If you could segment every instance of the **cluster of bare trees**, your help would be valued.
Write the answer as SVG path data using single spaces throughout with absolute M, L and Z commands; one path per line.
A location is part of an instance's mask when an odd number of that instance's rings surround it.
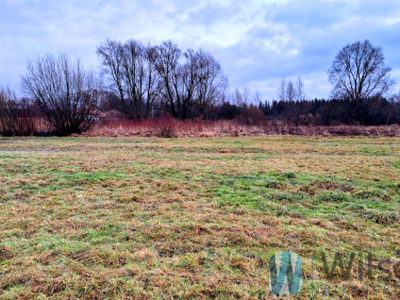
M 174 118 L 186 119 L 192 117 L 193 113 L 200 114 L 210 105 L 216 104 L 223 96 L 228 84 L 227 78 L 223 73 L 220 65 L 211 54 L 201 50 L 195 51 L 190 49 L 184 52 L 169 40 L 158 46 L 144 45 L 138 41 L 132 40 L 124 43 L 108 40 L 98 47 L 97 53 L 101 58 L 104 69 L 109 81 L 111 90 L 118 96 L 122 110 L 136 119 L 147 118 L 156 110 L 164 110 L 170 113 Z
M 155 65 L 156 51 L 154 47 L 144 45 L 135 41 L 130 41 L 125 44 L 114 41 L 108 40 L 97 48 L 97 53 L 101 58 L 105 73 L 109 76 L 110 86 L 111 90 L 119 97 L 120 105 L 123 112 L 135 118 L 148 117 L 151 113 L 161 88 L 156 75 Z
M 305 100 L 304 87 L 303 81 L 302 81 L 300 77 L 293 83 L 290 79 L 287 83 L 285 79 L 282 79 L 281 83 L 278 90 L 278 97 L 280 101 L 295 101 L 299 102 L 300 101 Z
M 124 44 L 116 41 L 107 40 L 96 49 L 102 61 L 103 70 L 107 76 L 110 89 L 103 87 L 98 77 L 92 72 L 84 70 L 79 61 L 74 61 L 63 54 L 56 56 L 49 54 L 28 62 L 26 74 L 21 77 L 22 90 L 28 98 L 20 102 L 10 90 L 0 90 L 0 130 L 3 135 L 22 135 L 34 133 L 34 116 L 45 119 L 53 134 L 62 135 L 84 132 L 90 128 L 98 118 L 98 110 L 105 101 L 117 98 L 118 110 L 133 119 L 145 119 L 166 112 L 176 118 L 185 119 L 202 115 L 208 107 L 214 105 L 223 98 L 228 84 L 227 78 L 223 73 L 220 65 L 211 54 L 203 51 L 188 50 L 184 52 L 171 42 L 166 42 L 158 46 L 145 45 L 132 39 Z

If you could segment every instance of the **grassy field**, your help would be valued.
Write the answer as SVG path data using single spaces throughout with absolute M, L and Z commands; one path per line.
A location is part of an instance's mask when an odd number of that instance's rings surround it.
M 400 292 L 399 284 L 400 262 L 400 138 L 307 138 L 279 136 L 199 139 L 93 138 L 0 138 L 0 295 L 6 298 L 80 297 L 85 298 L 270 298 L 268 261 L 275 252 L 291 250 L 299 254 L 303 262 L 303 284 L 300 298 L 345 298 L 396 299 Z M 356 254 L 352 275 L 348 281 L 343 281 L 344 271 L 338 268 L 332 279 L 326 276 L 321 253 L 325 254 L 330 267 L 336 252 L 340 252 L 344 265 Z M 383 270 L 373 269 L 374 278 L 357 278 L 360 265 L 367 269 L 367 253 L 372 253 L 375 260 L 384 259 Z M 391 274 L 389 282 L 377 276 L 386 277 Z M 345 284 L 353 287 L 341 288 Z

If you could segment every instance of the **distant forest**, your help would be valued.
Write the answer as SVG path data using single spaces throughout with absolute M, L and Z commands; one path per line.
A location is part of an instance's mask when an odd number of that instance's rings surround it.
M 269 120 L 284 120 L 295 125 L 363 125 L 388 125 L 400 123 L 400 102 L 398 97 L 393 97 L 389 99 L 381 97 L 371 97 L 371 98 L 351 100 L 347 99 L 333 99 L 327 100 L 323 99 L 305 100 L 299 102 L 277 101 L 260 103 L 259 108 Z

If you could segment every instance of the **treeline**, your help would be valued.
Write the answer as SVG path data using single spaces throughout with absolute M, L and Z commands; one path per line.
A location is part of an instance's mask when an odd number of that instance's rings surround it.
M 400 96 L 394 96 L 389 99 L 381 97 L 374 97 L 363 99 L 349 100 L 351 99 L 332 99 L 328 100 L 322 99 L 295 101 L 277 101 L 260 103 L 259 108 L 264 113 L 268 120 L 277 120 L 296 125 L 321 125 L 325 126 L 338 125 L 388 125 L 400 123 Z
M 196 51 L 191 49 L 184 51 L 170 41 L 157 45 L 146 45 L 133 39 L 125 43 L 117 41 L 107 40 L 98 47 L 97 52 L 102 64 L 101 76 L 84 69 L 79 61 L 73 61 L 65 55 L 54 56 L 50 54 L 28 62 L 26 73 L 21 76 L 21 87 L 25 97 L 20 99 L 9 89 L 0 89 L 0 135 L 19 135 L 52 134 L 63 136 L 86 131 L 101 118 L 117 114 L 121 118 L 140 120 L 162 118 L 218 120 L 236 120 L 243 124 L 258 126 L 267 124 L 318 125 L 386 125 L 400 122 L 400 95 L 387 99 L 380 97 L 373 97 L 362 99 L 307 100 L 304 94 L 303 83 L 300 78 L 295 82 L 283 80 L 278 88 L 278 101 L 263 101 L 257 93 L 253 95 L 246 89 L 242 92 L 236 90 L 231 93 L 228 89 L 228 80 L 219 63 L 211 54 L 200 49 Z

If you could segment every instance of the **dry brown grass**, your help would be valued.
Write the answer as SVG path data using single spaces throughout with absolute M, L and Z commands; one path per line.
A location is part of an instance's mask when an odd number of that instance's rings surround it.
M 350 126 L 346 125 L 330 126 L 295 126 L 292 124 L 285 124 L 277 125 L 276 122 L 267 122 L 262 125 L 247 125 L 238 120 L 218 120 L 216 121 L 199 119 L 182 121 L 171 118 L 152 119 L 139 121 L 129 120 L 121 116 L 118 118 L 103 118 L 88 131 L 82 134 L 82 136 L 93 137 L 129 137 L 133 136 L 150 137 L 179 138 L 196 138 L 248 136 L 269 135 L 317 136 L 335 137 L 336 136 L 358 136 L 393 137 L 400 136 L 400 125 L 380 126 Z M 35 129 L 28 135 L 47 135 L 52 131 L 49 125 L 44 119 L 36 118 L 33 121 Z M 77 133 L 72 136 L 79 136 Z
M 124 120 L 115 120 L 103 121 L 95 125 L 90 131 L 85 134 L 87 136 L 134 136 L 157 137 L 199 137 L 222 136 L 254 135 L 263 133 L 263 129 L 258 127 L 251 127 L 239 124 L 237 121 L 226 121 L 222 120 L 216 121 L 194 120 L 188 120 L 184 121 L 172 119 L 157 119 L 155 120 L 136 121 Z
M 216 121 L 194 120 L 190 120 L 184 121 L 172 119 L 162 119 L 139 121 L 119 120 L 115 120 L 102 121 L 97 124 L 88 132 L 83 135 L 88 136 L 105 136 L 114 137 L 133 136 L 156 137 L 180 137 L 178 138 L 206 137 L 273 135 L 317 136 L 385 136 L 389 137 L 400 136 L 400 125 L 382 126 L 348 126 L 344 125 L 338 126 L 308 126 L 278 125 L 271 123 L 267 123 L 261 126 L 251 126 L 245 125 L 236 120 L 220 120 Z

